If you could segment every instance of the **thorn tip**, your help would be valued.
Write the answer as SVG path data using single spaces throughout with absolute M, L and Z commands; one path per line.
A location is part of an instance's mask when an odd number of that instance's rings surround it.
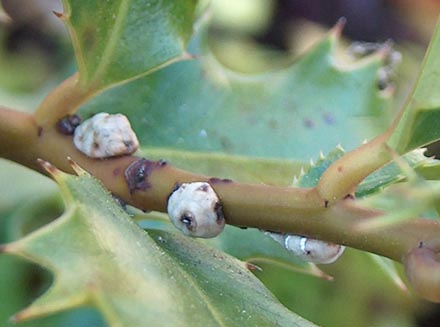
M 78 165 L 69 155 L 67 158 L 67 160 L 69 164 L 78 176 L 84 174 L 85 170 Z
M 55 16 L 61 19 L 64 19 L 65 18 L 64 14 L 56 11 L 52 11 Z
M 38 164 L 51 175 L 54 176 L 58 171 L 58 169 L 49 162 L 44 160 L 40 158 L 38 158 L 37 161 Z
M 335 25 L 332 30 L 333 34 L 337 37 L 338 37 L 341 35 L 344 28 L 346 24 L 347 20 L 344 16 L 340 17 Z

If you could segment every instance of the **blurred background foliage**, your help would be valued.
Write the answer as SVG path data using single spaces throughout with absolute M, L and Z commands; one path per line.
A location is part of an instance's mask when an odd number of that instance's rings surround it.
M 394 109 L 402 104 L 414 81 L 440 10 L 440 2 L 433 0 L 412 1 L 408 0 L 337 0 L 333 1 L 281 0 L 212 0 L 211 46 L 218 59 L 226 66 L 242 72 L 259 72 L 281 67 L 293 56 L 299 55 L 320 38 L 342 16 L 347 17 L 347 24 L 343 32 L 345 45 L 353 41 L 381 42 L 391 38 L 404 58 L 394 79 L 396 89 Z M 282 303 L 295 312 L 320 325 L 327 326 L 434 326 L 440 325 L 440 306 L 417 299 L 393 282 L 374 265 L 370 255 L 349 249 L 339 262 L 322 269 L 335 278 L 332 282 L 269 264 L 261 264 L 262 271 L 255 272 Z M 47 92 L 75 70 L 73 52 L 65 28 L 51 11 L 63 11 L 59 0 L 1 0 L 0 13 L 0 104 L 32 112 Z M 38 216 L 41 224 L 57 217 L 62 208 L 55 184 L 48 179 L 17 165 L 0 160 L 0 243 L 6 243 L 37 227 L 24 224 L 26 231 L 17 229 L 17 220 Z M 8 256 L 0 256 L 0 326 L 10 326 L 8 318 L 25 306 L 45 290 L 51 281 L 50 275 L 36 266 Z M 103 326 L 104 322 L 96 311 L 88 307 L 19 325 L 25 326 Z M 435 153 L 436 149 L 432 147 L 430 152 Z

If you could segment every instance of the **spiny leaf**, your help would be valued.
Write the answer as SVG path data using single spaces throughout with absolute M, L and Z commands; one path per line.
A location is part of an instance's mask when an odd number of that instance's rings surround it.
M 339 28 L 335 28 L 306 54 L 284 69 L 253 75 L 240 74 L 227 69 L 218 62 L 207 46 L 207 37 L 202 28 L 191 43 L 190 52 L 198 55 L 196 60 L 177 63 L 126 85 L 108 91 L 85 105 L 80 112 L 85 116 L 101 111 L 122 112 L 128 115 L 143 146 L 193 151 L 218 152 L 257 157 L 272 157 L 304 160 L 314 155 L 320 150 L 327 152 L 340 143 L 349 149 L 357 146 L 365 139 L 376 135 L 385 128 L 389 99 L 380 92 L 377 86 L 377 71 L 383 64 L 383 54 L 375 54 L 353 64 L 342 62 L 335 55 L 338 39 Z
M 355 194 L 359 197 L 365 196 L 370 193 L 376 192 L 382 188 L 397 182 L 402 181 L 407 177 L 397 163 L 392 162 L 367 177 L 358 187 Z M 439 165 L 440 161 L 430 158 L 428 158 L 424 155 L 425 149 L 416 149 L 406 154 L 402 158 L 411 169 L 415 169 L 417 171 L 428 165 L 433 165 L 437 161 L 436 165 Z
M 60 17 L 66 24 L 70 32 L 77 59 L 82 85 L 93 85 L 99 89 L 141 76 L 182 56 L 185 52 L 186 45 L 191 35 L 195 9 L 198 0 L 140 0 L 94 1 L 63 0 L 65 11 Z
M 66 212 L 57 220 L 37 230 L 20 240 L 3 246 L 3 251 L 27 258 L 50 270 L 54 275 L 53 285 L 29 307 L 16 315 L 15 319 L 19 321 L 83 305 L 92 305 L 99 309 L 110 326 L 241 326 L 245 324 L 256 326 L 314 326 L 285 309 L 246 268 L 244 263 L 195 240 L 163 231 L 150 231 L 146 233 L 135 224 L 130 218 L 114 201 L 98 182 L 78 167 L 74 167 L 80 176 L 67 175 L 46 164 L 46 168 L 58 182 L 66 205 Z
M 314 276 L 320 278 L 331 280 L 332 277 L 320 270 L 316 265 L 302 260 L 293 255 L 270 237 L 264 234 L 263 232 L 256 229 L 241 229 L 230 225 L 226 225 L 224 231 L 216 238 L 202 240 L 205 242 L 241 260 L 255 264 L 268 263 L 277 265 L 293 271 Z M 152 229 L 166 231 L 176 234 L 176 229 L 171 224 L 167 215 L 154 212 L 151 213 L 135 215 L 134 218 L 141 221 L 138 223 L 145 229 Z
M 402 118 L 393 134 L 389 143 L 398 153 L 405 153 L 416 148 L 430 143 L 440 139 L 440 130 L 438 127 L 440 124 L 440 96 L 438 91 L 440 88 L 440 19 L 435 31 L 428 49 L 416 84 L 404 110 Z
M 404 292 L 407 293 L 408 289 L 406 285 L 403 281 L 399 274 L 399 273 L 396 267 L 396 263 L 393 261 L 387 258 L 370 253 L 366 254 L 373 260 L 375 264 L 379 266 L 383 272 L 387 275 L 396 286 Z
M 373 229 L 384 228 L 392 224 L 394 224 L 423 215 L 430 219 L 440 198 L 440 185 L 439 181 L 425 181 L 422 177 L 416 180 L 396 185 L 393 185 L 384 191 L 365 198 L 360 202 L 364 205 L 379 208 L 385 211 L 385 214 L 375 219 L 366 220 L 357 226 L 358 229 Z M 436 213 L 433 218 L 439 218 Z M 426 213 L 430 213 L 428 217 Z
M 302 168 L 301 173 L 295 177 L 294 181 L 293 186 L 298 187 L 312 187 L 316 186 L 321 176 L 328 167 L 335 161 L 341 157 L 345 154 L 345 150 L 340 146 L 339 146 L 331 151 L 325 156 L 321 152 L 318 159 L 315 164 L 312 159 L 311 162 L 306 168 Z
M 279 265 L 294 271 L 330 280 L 333 278 L 322 271 L 314 264 L 302 260 L 298 258 L 275 241 L 261 231 L 254 229 L 249 229 L 243 230 L 239 228 L 228 225 L 224 232 L 219 237 L 207 241 L 220 249 L 231 255 L 245 261 L 257 264 L 262 263 L 270 263 Z
M 392 184 L 405 180 L 406 176 L 397 163 L 391 162 L 373 173 L 363 180 L 358 186 L 356 190 L 356 197 L 360 198 L 372 193 L 376 192 Z M 315 187 L 324 171 L 335 161 L 344 155 L 345 151 L 340 147 L 338 147 L 325 156 L 321 154 L 317 161 L 310 164 L 306 167 L 303 167 L 300 174 L 295 177 L 293 186 L 300 187 Z M 426 175 L 431 175 L 439 170 L 440 161 L 430 158 L 428 158 L 424 155 L 425 149 L 417 149 L 406 154 L 402 158 L 407 165 L 412 169 L 419 170 Z

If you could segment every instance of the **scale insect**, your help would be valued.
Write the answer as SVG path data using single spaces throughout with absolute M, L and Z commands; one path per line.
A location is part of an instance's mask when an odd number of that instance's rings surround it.
M 343 254 L 345 247 L 341 245 L 310 238 L 303 236 L 287 234 L 284 234 L 269 232 L 264 233 L 282 245 L 285 249 L 289 251 L 299 258 L 309 262 L 320 264 L 329 264 L 334 262 Z
M 73 141 L 76 148 L 89 157 L 94 158 L 106 158 L 131 154 L 138 150 L 139 142 L 126 116 L 118 114 L 99 113 L 86 120 L 75 128 Z
M 184 234 L 188 236 L 207 238 L 215 237 L 223 231 L 225 224 L 225 220 L 222 209 L 221 201 L 209 183 L 203 182 L 195 182 L 189 183 L 177 184 L 175 188 L 168 199 L 167 208 L 168 214 L 172 223 Z

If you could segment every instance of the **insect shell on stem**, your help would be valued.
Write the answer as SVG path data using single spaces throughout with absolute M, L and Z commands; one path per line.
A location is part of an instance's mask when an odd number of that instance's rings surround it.
M 168 198 L 167 209 L 170 219 L 174 225 L 186 235 L 195 237 L 208 238 L 214 237 L 221 233 L 225 225 L 225 220 L 223 215 L 221 203 L 219 198 L 209 183 L 203 182 L 193 182 L 176 185 L 175 189 Z
M 98 113 L 77 126 L 74 132 L 74 144 L 77 149 L 89 157 L 94 158 L 105 158 L 124 155 L 128 155 L 133 153 L 139 148 L 139 142 L 126 116 L 119 114 Z
M 320 264 L 329 264 L 334 262 L 341 256 L 345 249 L 344 246 L 319 240 L 296 235 L 265 232 L 265 234 L 270 236 L 273 239 L 279 243 L 286 249 L 301 259 L 310 262 Z

